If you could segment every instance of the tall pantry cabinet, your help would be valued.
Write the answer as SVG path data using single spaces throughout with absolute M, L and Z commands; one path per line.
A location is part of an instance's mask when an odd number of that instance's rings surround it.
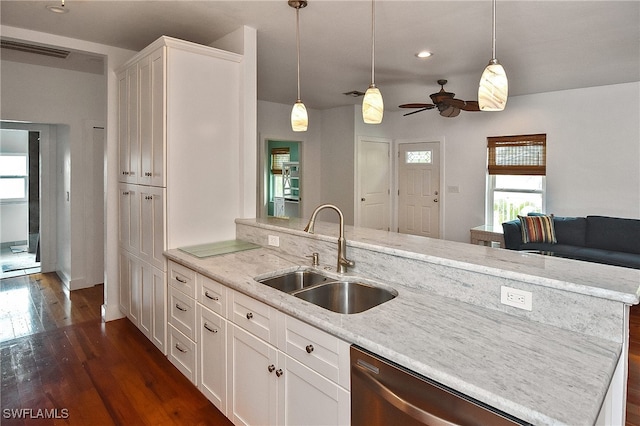
M 231 239 L 235 236 L 235 219 L 240 216 L 240 107 L 241 55 L 168 37 L 161 37 L 118 69 L 119 213 L 119 308 L 163 353 L 167 354 L 167 263 L 162 251 L 173 248 Z

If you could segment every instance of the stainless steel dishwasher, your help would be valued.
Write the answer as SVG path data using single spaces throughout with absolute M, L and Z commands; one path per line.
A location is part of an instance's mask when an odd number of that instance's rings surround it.
M 528 424 L 443 386 L 356 346 L 351 346 L 351 423 L 356 426 L 429 425 L 435 426 L 444 425 L 524 425 Z

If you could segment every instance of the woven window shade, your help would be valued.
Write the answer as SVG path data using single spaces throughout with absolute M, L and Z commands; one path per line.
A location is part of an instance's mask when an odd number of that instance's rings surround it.
M 488 174 L 493 175 L 546 175 L 546 134 L 536 134 L 534 135 L 526 135 L 491 137 L 487 137 L 488 157 Z
M 290 153 L 289 148 L 273 148 L 271 151 L 271 170 L 272 174 L 282 174 L 283 163 L 290 161 Z

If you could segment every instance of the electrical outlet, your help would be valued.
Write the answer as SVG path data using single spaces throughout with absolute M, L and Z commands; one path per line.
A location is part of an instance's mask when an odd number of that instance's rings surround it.
M 501 303 L 507 305 L 521 309 L 532 311 L 532 293 L 528 291 L 512 288 L 504 286 L 501 286 Z
M 271 246 L 279 247 L 280 243 L 279 242 L 279 237 L 277 236 L 272 235 L 268 235 L 268 245 Z

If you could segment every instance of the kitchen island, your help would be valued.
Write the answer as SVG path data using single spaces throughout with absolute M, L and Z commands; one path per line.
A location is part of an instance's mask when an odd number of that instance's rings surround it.
M 628 336 L 628 306 L 638 303 L 639 271 L 399 234 L 346 227 L 348 258 L 357 262 L 348 274 L 374 280 L 399 292 L 396 298 L 359 314 L 345 315 L 334 313 L 256 282 L 254 278 L 265 277 L 312 264 L 305 256 L 319 252 L 321 270 L 335 268 L 337 224 L 317 222 L 314 236 L 301 231 L 306 223 L 298 220 L 236 220 L 237 239 L 258 244 L 263 248 L 207 258 L 197 258 L 179 250 L 165 252 L 168 258 L 350 343 L 354 343 L 396 363 L 519 419 L 534 424 L 607 424 L 623 418 Z M 531 312 L 500 304 L 500 288 L 505 285 L 531 292 L 533 297 Z M 269 236 L 278 237 L 279 247 L 268 246 Z

